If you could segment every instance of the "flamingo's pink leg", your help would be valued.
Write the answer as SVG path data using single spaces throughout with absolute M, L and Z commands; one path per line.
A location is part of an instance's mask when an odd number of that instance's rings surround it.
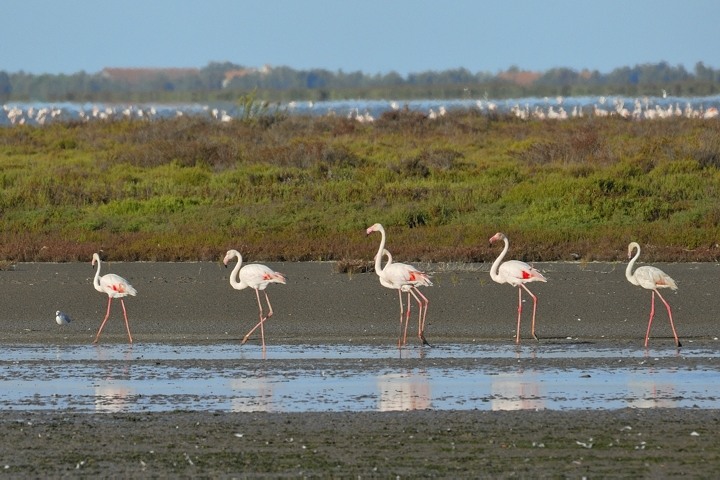
M 264 322 L 268 317 L 263 317 L 263 311 L 261 301 L 259 295 L 259 291 L 255 288 L 256 296 L 259 308 L 259 317 L 260 319 L 258 323 L 246 334 L 241 343 L 241 345 L 246 343 L 251 334 L 259 327 L 261 328 L 261 334 L 263 350 L 265 348 L 264 335 L 264 330 L 263 326 Z M 265 293 L 266 299 L 267 301 L 267 293 Z M 270 304 L 268 299 L 268 306 Z M 270 305 L 269 308 L 271 310 Z
M 426 315 L 429 302 L 427 298 L 414 286 L 411 291 L 419 306 L 419 315 L 418 336 L 424 345 L 430 345 L 427 341 L 424 336 L 424 328 Z
M 669 305 L 660 293 L 658 290 L 657 292 L 656 292 L 665 305 L 667 309 L 671 326 L 673 333 L 677 349 L 678 348 L 682 346 L 677 335 L 672 316 L 671 309 Z
M 130 332 L 128 319 L 125 306 L 124 304 L 124 300 L 122 298 L 120 299 L 124 315 L 125 322 L 126 328 L 129 338 L 129 343 L 133 344 L 133 340 Z
M 264 352 L 266 348 L 264 337 L 264 322 L 273 315 L 273 311 L 268 295 L 266 291 L 264 291 L 266 301 L 268 308 L 268 313 L 263 320 L 261 318 L 260 325 L 262 344 L 262 348 Z M 256 289 L 256 295 L 258 299 L 258 303 L 260 306 L 260 301 L 258 292 Z M 262 315 L 262 309 L 260 309 L 261 313 Z
M 538 341 L 538 338 L 535 333 L 535 323 L 536 315 L 537 301 L 537 297 L 523 284 L 521 284 L 521 285 L 533 299 L 533 310 L 531 328 L 531 333 L 534 339 Z
M 108 296 L 108 303 L 106 315 L 98 331 L 95 339 L 92 343 L 97 343 L 99 339 L 99 337 L 109 317 L 112 298 L 112 297 Z
M 519 287 L 518 290 L 518 315 L 517 319 L 516 340 L 516 344 L 520 344 L 520 330 L 521 320 L 522 306 L 522 302 L 521 295 L 522 297 L 522 292 Z
M 402 293 L 400 289 L 397 289 L 398 293 L 400 309 L 400 327 L 402 331 L 403 320 L 404 314 L 404 308 L 402 296 Z
M 404 317 L 404 328 L 403 325 L 403 309 L 402 290 L 398 289 L 399 298 L 401 311 L 400 323 L 400 327 L 401 331 L 400 336 L 398 343 L 399 348 L 406 344 L 407 332 L 411 310 L 410 296 L 410 292 L 408 290 L 406 308 Z
M 423 302 L 423 313 L 421 322 L 419 322 L 419 337 L 423 344 L 430 345 L 425 338 L 424 333 L 427 312 L 429 304 L 429 300 L 416 288 L 414 289 L 421 298 Z
M 398 293 L 400 308 L 400 332 L 398 340 L 398 347 L 400 348 L 402 345 L 403 320 L 404 314 L 404 309 L 402 296 L 402 292 L 399 288 L 398 291 L 397 289 Z
M 415 292 L 415 288 L 408 289 L 408 314 L 406 319 L 405 330 L 405 336 L 404 341 L 406 341 L 406 337 L 409 323 L 409 316 L 410 307 L 409 309 L 410 301 L 410 295 L 412 294 L 413 298 L 418 302 L 419 314 L 419 322 L 421 322 L 422 316 L 422 304 Z M 420 329 L 420 323 L 419 326 Z
M 645 342 L 645 346 L 647 349 L 649 339 L 649 335 L 654 315 L 654 303 L 655 291 L 652 292 L 651 303 L 651 308 L 649 320 L 646 335 Z
M 273 314 L 273 310 L 268 296 L 267 291 L 264 291 L 264 296 L 265 294 L 266 301 L 268 308 L 268 314 L 266 315 L 266 319 L 270 318 Z
M 407 333 L 409 324 L 409 320 L 411 313 L 411 306 L 410 295 L 411 293 L 409 289 L 407 293 L 406 312 L 405 323 L 402 343 L 404 346 L 407 342 Z

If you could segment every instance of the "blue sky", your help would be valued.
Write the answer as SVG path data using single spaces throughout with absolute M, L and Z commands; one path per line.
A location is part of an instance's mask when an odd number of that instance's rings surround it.
M 720 0 L 354 0 L 7 0 L 1 9 L 3 21 L 0 30 L 0 69 L 8 72 L 51 73 L 98 72 L 106 67 L 203 67 L 214 61 L 227 61 L 247 66 L 283 65 L 298 69 L 321 68 L 373 74 L 394 71 L 402 74 L 463 67 L 473 72 L 498 72 L 512 66 L 530 70 L 546 70 L 554 67 L 587 68 L 606 73 L 617 67 L 664 61 L 692 71 L 699 60 L 709 67 L 720 68 Z

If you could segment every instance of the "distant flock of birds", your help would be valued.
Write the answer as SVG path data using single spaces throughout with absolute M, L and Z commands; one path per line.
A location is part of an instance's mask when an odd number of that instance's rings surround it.
M 561 120 L 586 116 L 601 117 L 615 116 L 635 120 L 649 120 L 675 118 L 713 119 L 720 115 L 717 107 L 713 106 L 706 108 L 702 105 L 696 106 L 687 101 L 683 106 L 680 101 L 672 102 L 661 105 L 652 101 L 650 97 L 637 98 L 630 102 L 620 98 L 611 100 L 601 96 L 593 105 L 582 105 L 566 106 L 566 98 L 559 96 L 552 100 L 545 98 L 541 105 L 537 101 L 532 107 L 530 103 L 517 103 L 503 107 L 497 102 L 489 100 L 476 100 L 473 107 L 484 113 L 491 114 L 505 112 L 523 120 Z M 77 109 L 49 106 L 23 108 L 19 105 L 5 104 L 0 111 L 11 125 L 43 125 L 57 121 L 103 121 L 123 119 L 150 120 L 188 115 L 203 115 L 220 122 L 229 122 L 234 119 L 233 112 L 204 105 L 196 108 L 143 106 L 139 105 L 111 106 L 92 105 Z M 373 123 L 377 118 L 368 109 L 350 108 L 346 117 L 362 123 Z M 449 111 L 446 106 L 440 105 L 424 112 L 425 118 L 432 120 L 444 117 Z M 387 105 L 388 110 L 397 111 L 403 108 L 398 101 L 390 101 Z M 290 102 L 287 106 L 290 111 L 297 111 L 300 104 L 296 102 Z M 306 111 L 312 112 L 317 105 L 313 102 L 305 102 Z M 329 116 L 335 116 L 339 113 L 331 109 L 325 113 Z M 0 115 L 0 124 L 4 123 Z M 628 109 L 628 103 L 633 104 Z
M 367 236 L 378 231 L 382 237 L 374 260 L 375 271 L 382 286 L 399 291 L 401 333 L 398 342 L 399 349 L 406 344 L 411 310 L 411 295 L 418 304 L 418 337 L 423 345 L 430 345 L 425 338 L 424 331 L 429 301 L 418 288 L 433 286 L 429 275 L 409 264 L 393 262 L 392 254 L 386 249 L 386 232 L 381 224 L 377 223 L 365 229 Z M 264 323 L 274 314 L 266 289 L 272 283 L 286 284 L 286 276 L 261 264 L 247 264 L 243 266 L 242 255 L 235 249 L 227 251 L 223 261 L 225 267 L 236 258 L 237 262 L 231 273 L 229 280 L 231 287 L 238 290 L 249 288 L 254 290 L 258 304 L 259 321 L 244 337 L 240 344 L 244 344 L 259 327 L 263 352 L 266 348 L 264 330 Z M 509 241 L 506 235 L 499 232 L 489 239 L 489 243 L 504 242 L 504 248 L 491 266 L 490 275 L 493 281 L 501 284 L 505 283 L 518 288 L 517 324 L 515 342 L 519 344 L 522 312 L 522 289 L 533 298 L 531 334 L 536 341 L 535 327 L 537 298 L 525 284 L 538 281 L 547 282 L 543 274 L 527 263 L 516 260 L 503 261 L 509 249 Z M 647 349 L 655 308 L 655 297 L 656 293 L 666 307 L 677 349 L 681 346 L 673 321 L 671 307 L 658 290 L 663 288 L 678 289 L 675 281 L 660 269 L 652 266 L 641 266 L 633 271 L 634 265 L 640 255 L 640 245 L 632 241 L 628 246 L 628 263 L 625 274 L 628 282 L 652 291 L 651 309 L 645 339 Z M 108 296 L 107 311 L 93 342 L 97 343 L 110 315 L 112 299 L 120 298 L 129 342 L 133 342 L 123 297 L 136 295 L 137 291 L 127 280 L 115 274 L 100 275 L 101 262 L 99 254 L 95 253 L 92 258 L 92 265 L 97 267 L 93 282 L 94 289 Z M 56 311 L 56 321 L 60 326 L 70 323 L 70 318 L 61 311 Z M 267 311 L 263 309 L 260 292 L 264 295 Z M 403 293 L 407 293 L 407 301 L 403 303 Z M 387 257 L 384 267 L 381 261 Z
M 670 103 L 665 106 L 651 104 L 648 98 L 634 100 L 632 110 L 627 108 L 624 100 L 616 99 L 609 105 L 605 97 L 601 97 L 598 102 L 592 106 L 591 116 L 600 117 L 617 116 L 625 119 L 640 120 L 648 120 L 678 118 L 711 119 L 718 117 L 720 113 L 716 107 L 703 108 L 703 106 L 695 107 L 688 101 L 683 108 L 679 102 Z M 586 114 L 583 108 L 578 106 L 573 106 L 569 113 L 563 106 L 563 97 L 557 97 L 557 106 L 550 105 L 546 110 L 536 105 L 533 109 L 527 104 L 521 107 L 518 103 L 511 108 L 511 113 L 520 119 L 559 120 L 584 117 Z

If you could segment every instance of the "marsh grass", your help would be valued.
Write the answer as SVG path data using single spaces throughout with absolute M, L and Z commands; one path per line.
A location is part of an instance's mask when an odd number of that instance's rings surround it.
M 720 122 L 682 119 L 630 123 L 616 118 L 521 122 L 511 117 L 457 111 L 433 121 L 414 111 L 388 112 L 371 125 L 344 118 L 286 116 L 254 113 L 251 117 L 222 124 L 198 117 L 161 120 L 55 124 L 44 127 L 21 126 L 0 129 L 0 257 L 8 262 L 85 260 L 101 247 L 112 260 L 215 260 L 232 246 L 255 260 L 337 260 L 339 272 L 364 272 L 377 247 L 377 239 L 365 238 L 364 229 L 376 221 L 385 224 L 392 253 L 401 261 L 462 263 L 487 262 L 498 253 L 486 241 L 497 230 L 509 235 L 515 257 L 528 261 L 571 260 L 622 260 L 629 240 L 644 244 L 645 261 L 714 261 L 720 258 Z

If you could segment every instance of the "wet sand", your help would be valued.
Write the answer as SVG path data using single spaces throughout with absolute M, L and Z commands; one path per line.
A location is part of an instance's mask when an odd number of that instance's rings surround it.
M 116 273 L 126 278 L 139 293 L 125 300 L 135 342 L 201 342 L 238 341 L 258 321 L 257 302 L 252 290 L 233 291 L 227 280 L 231 270 L 218 263 L 103 263 L 102 273 Z M 381 287 L 375 274 L 336 274 L 333 262 L 321 263 L 267 263 L 288 276 L 287 285 L 271 285 L 267 291 L 276 314 L 266 323 L 267 343 L 375 342 L 393 344 L 398 337 L 399 311 L 397 292 Z M 643 343 L 652 294 L 626 282 L 623 263 L 540 263 L 535 265 L 548 277 L 548 282 L 527 285 L 538 296 L 537 335 L 546 340 L 574 338 L 583 341 L 629 341 Z M 0 271 L 0 313 L 4 326 L 0 335 L 0 341 L 27 343 L 85 343 L 92 340 L 105 314 L 107 296 L 92 289 L 93 270 L 89 262 L 64 264 L 19 264 L 14 271 Z M 430 343 L 496 340 L 515 340 L 517 289 L 490 281 L 488 264 L 432 265 L 417 265 L 432 273 L 434 286 L 423 290 L 430 301 L 425 334 Z M 680 288 L 675 292 L 664 290 L 663 294 L 670 303 L 681 339 L 709 342 L 720 334 L 720 286 L 720 264 L 657 264 L 676 280 Z M 110 319 L 101 338 L 101 342 L 127 342 L 121 307 L 115 299 Z M 650 341 L 667 343 L 672 335 L 664 306 L 656 299 L 656 316 Z M 524 294 L 522 333 L 523 342 L 531 341 L 530 332 L 531 299 Z M 53 320 L 56 309 L 70 314 L 75 323 L 60 329 Z M 413 305 L 409 335 L 417 334 L 417 305 Z
M 719 409 L 625 409 L 602 411 L 421 411 L 386 413 L 234 413 L 200 412 L 81 414 L 61 411 L 33 412 L 7 410 L 0 413 L 4 441 L 0 447 L 3 473 L 20 477 L 77 475 L 254 477 L 258 476 L 363 477 L 471 476 L 508 477 L 612 477 L 655 478 L 679 476 L 713 477 L 720 466 Z M 218 263 L 103 263 L 103 273 L 120 273 L 136 287 L 139 296 L 125 300 L 135 342 L 185 344 L 238 343 L 257 319 L 257 305 L 253 291 L 234 291 L 227 282 L 230 271 Z M 396 293 L 381 287 L 375 274 L 337 274 L 331 263 L 268 264 L 289 276 L 288 285 L 272 285 L 268 290 L 275 312 L 266 327 L 267 344 L 322 343 L 383 344 L 396 349 L 399 313 Z M 642 346 L 650 305 L 650 293 L 628 283 L 624 276 L 625 264 L 538 263 L 549 283 L 529 285 L 539 298 L 537 332 L 541 342 L 586 342 L 599 345 Z M 90 344 L 106 310 L 106 297 L 92 289 L 93 268 L 88 264 L 19 264 L 15 270 L 0 272 L 0 318 L 4 324 L 0 339 L 5 344 Z M 493 342 L 513 346 L 517 297 L 516 289 L 490 281 L 487 264 L 479 265 L 422 265 L 433 274 L 434 286 L 424 290 L 431 301 L 425 335 L 431 343 Z M 679 283 L 678 293 L 667 292 L 681 340 L 687 346 L 717 349 L 720 303 L 716 282 L 720 269 L 717 264 L 658 264 Z M 672 337 L 663 305 L 658 301 L 650 345 L 672 345 Z M 120 306 L 115 304 L 101 343 L 127 343 Z M 53 313 L 60 308 L 75 319 L 67 328 L 55 325 Z M 528 343 L 531 300 L 524 303 L 523 344 Z M 409 344 L 419 349 L 416 321 L 411 322 Z M 579 359 L 554 360 L 552 368 L 571 368 Z M 407 362 L 422 363 L 422 356 Z

